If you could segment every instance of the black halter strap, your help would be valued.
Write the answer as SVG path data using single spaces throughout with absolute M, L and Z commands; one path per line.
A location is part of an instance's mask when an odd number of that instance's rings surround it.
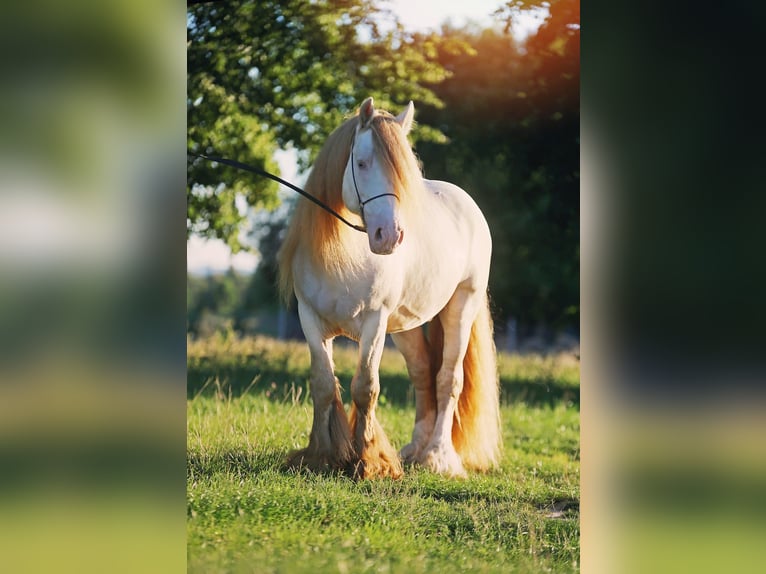
M 355 167 L 354 150 L 356 134 L 355 133 L 351 143 L 351 164 L 352 178 L 356 195 L 360 206 L 360 214 L 366 230 L 366 220 L 364 214 L 364 206 L 368 203 L 376 199 L 387 196 L 392 196 L 399 200 L 399 197 L 393 193 L 384 193 L 376 195 L 363 201 L 359 192 L 355 174 Z

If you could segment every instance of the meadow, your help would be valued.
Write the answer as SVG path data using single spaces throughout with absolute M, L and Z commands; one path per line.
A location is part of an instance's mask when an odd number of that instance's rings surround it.
M 188 343 L 187 432 L 187 555 L 189 572 L 317 573 L 579 572 L 579 363 L 573 355 L 541 356 L 498 355 L 504 447 L 500 468 L 487 474 L 472 474 L 465 480 L 446 479 L 419 468 L 407 468 L 401 480 L 354 481 L 341 475 L 318 475 L 282 469 L 287 452 L 307 445 L 312 413 L 308 387 L 309 353 L 304 343 L 221 336 Z M 397 449 L 408 442 L 414 420 L 414 400 L 403 359 L 394 349 L 386 349 L 382 364 L 378 418 Z M 335 351 L 336 372 L 344 388 L 343 397 L 348 407 L 348 389 L 356 362 L 356 346 L 337 344 Z

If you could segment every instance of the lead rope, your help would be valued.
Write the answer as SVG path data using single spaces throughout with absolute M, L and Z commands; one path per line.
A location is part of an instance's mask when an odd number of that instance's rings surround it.
M 390 193 L 382 193 L 363 201 L 359 192 L 355 174 L 355 169 L 354 146 L 356 133 L 352 139 L 350 152 L 352 177 L 355 192 L 357 196 L 360 207 L 360 214 L 364 225 L 360 226 L 352 223 L 317 198 L 309 194 L 302 189 L 291 183 L 269 172 L 238 161 L 220 157 L 194 153 L 187 151 L 187 156 L 195 157 L 223 164 L 269 178 L 293 190 L 334 216 L 349 227 L 361 232 L 367 232 L 364 211 L 364 206 L 374 200 L 386 196 L 392 196 L 399 200 L 398 194 Z
M 357 225 L 350 222 L 334 210 L 315 197 L 309 194 L 302 189 L 291 183 L 286 181 L 279 177 L 264 170 L 243 163 L 238 161 L 204 154 L 191 153 L 187 151 L 187 156 L 197 157 L 205 160 L 223 164 L 269 178 L 295 191 L 337 218 L 349 227 L 361 232 L 367 232 L 366 227 Z M 353 165 L 352 167 L 352 177 L 353 175 Z

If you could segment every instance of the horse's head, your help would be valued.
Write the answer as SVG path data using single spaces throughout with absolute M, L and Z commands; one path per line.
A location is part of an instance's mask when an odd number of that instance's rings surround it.
M 401 184 L 401 166 L 397 164 L 397 158 L 401 151 L 396 148 L 406 145 L 407 153 L 412 153 L 405 139 L 412 125 L 415 106 L 410 102 L 405 110 L 398 116 L 375 112 L 372 98 L 367 98 L 360 107 L 359 118 L 343 178 L 343 201 L 349 210 L 361 216 L 367 231 L 371 252 L 378 254 L 390 254 L 402 243 L 404 236 L 403 220 L 400 216 Z M 391 130 L 399 130 L 399 135 Z

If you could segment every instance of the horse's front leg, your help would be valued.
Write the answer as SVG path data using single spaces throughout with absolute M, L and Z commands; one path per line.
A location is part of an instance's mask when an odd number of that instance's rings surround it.
M 311 361 L 310 387 L 314 410 L 312 428 L 308 447 L 289 454 L 287 463 L 290 468 L 305 467 L 315 471 L 338 470 L 352 472 L 356 458 L 352 444 L 348 420 L 341 400 L 339 382 L 335 376 L 332 358 L 332 338 L 326 337 L 322 329 L 321 321 L 311 308 L 299 301 L 299 314 L 303 331 L 310 349 Z
M 356 468 L 355 475 L 360 478 L 368 478 L 383 477 L 400 478 L 403 474 L 401 462 L 396 451 L 392 446 L 375 416 L 376 403 L 380 392 L 379 368 L 385 341 L 386 327 L 386 319 L 380 314 L 365 321 L 359 343 L 359 366 L 353 379 L 351 389 L 353 401 L 350 419 L 354 446 L 359 459 Z

